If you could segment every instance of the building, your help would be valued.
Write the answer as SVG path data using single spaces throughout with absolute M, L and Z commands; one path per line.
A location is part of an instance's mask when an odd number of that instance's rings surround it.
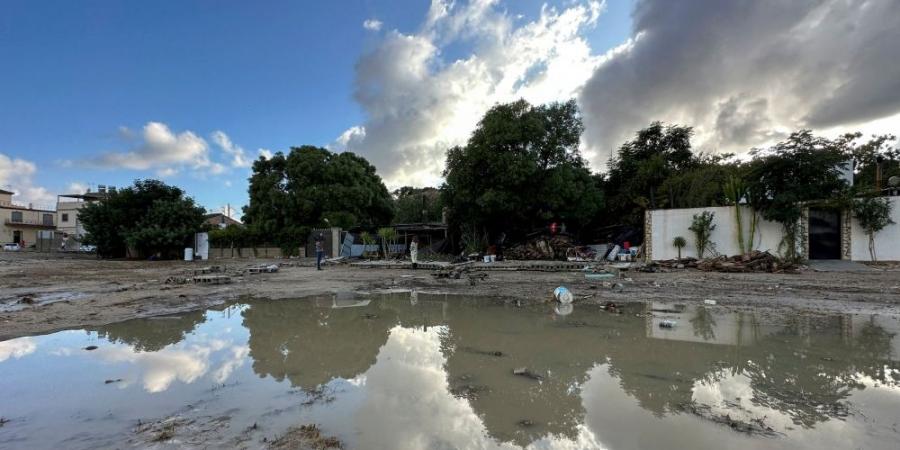
M 36 244 L 40 231 L 51 231 L 56 229 L 56 211 L 33 208 L 32 205 L 17 204 L 12 201 L 13 192 L 0 189 L 0 222 L 2 226 L 0 230 L 0 243 L 18 243 L 25 247 Z
M 96 202 L 106 198 L 109 192 L 115 192 L 115 187 L 107 187 L 103 185 L 99 185 L 96 192 L 89 191 L 82 194 L 73 194 L 59 195 L 57 199 L 57 231 L 64 235 L 74 237 L 79 240 L 85 235 L 85 231 L 79 219 L 78 214 L 81 208 L 90 203 Z
M 808 260 L 837 260 L 870 261 L 868 235 L 849 210 L 815 207 L 805 207 L 798 225 L 797 254 Z M 709 236 L 717 254 L 731 256 L 741 254 L 736 241 L 737 220 L 734 206 L 699 208 L 646 210 L 645 217 L 643 252 L 647 260 L 669 260 L 678 258 L 679 251 L 673 244 L 675 237 L 682 237 L 690 241 L 694 238 L 690 228 L 694 215 L 707 211 L 713 213 L 716 227 Z M 876 234 L 874 240 L 878 259 L 884 261 L 900 261 L 900 196 L 881 197 L 890 201 L 892 223 Z M 781 252 L 784 236 L 782 224 L 760 218 L 755 231 L 753 249 L 777 254 Z M 740 206 L 745 210 L 742 216 L 742 228 L 746 234 L 750 228 L 749 222 L 752 212 L 747 206 Z M 698 257 L 693 245 L 689 245 L 680 251 L 682 257 Z
M 230 225 L 236 225 L 241 227 L 242 223 L 235 219 L 234 219 L 223 213 L 219 212 L 220 213 L 205 214 L 205 222 L 215 227 L 224 228 Z

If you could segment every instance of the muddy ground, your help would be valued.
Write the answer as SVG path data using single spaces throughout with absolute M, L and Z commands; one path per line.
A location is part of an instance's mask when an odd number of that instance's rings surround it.
M 749 308 L 779 314 L 791 311 L 804 314 L 826 312 L 863 313 L 900 313 L 900 267 L 888 265 L 864 272 L 817 272 L 809 270 L 796 274 L 739 273 L 734 274 L 679 270 L 661 273 L 623 272 L 616 280 L 586 281 L 583 272 L 488 271 L 486 279 L 472 285 L 468 279 L 437 279 L 426 270 L 356 268 L 348 265 L 334 265 L 317 272 L 309 260 L 231 260 L 191 263 L 179 261 L 105 261 L 82 255 L 64 256 L 29 253 L 0 253 L 0 340 L 76 327 L 101 325 L 128 319 L 184 312 L 247 297 L 281 299 L 340 292 L 394 289 L 416 289 L 420 292 L 494 296 L 524 303 L 548 301 L 555 286 L 566 285 L 576 294 L 576 304 L 641 301 L 688 303 L 710 299 L 727 308 Z M 167 284 L 166 279 L 190 276 L 191 269 L 212 264 L 222 265 L 229 274 L 263 263 L 289 263 L 295 266 L 282 267 L 278 273 L 236 276 L 230 285 Z

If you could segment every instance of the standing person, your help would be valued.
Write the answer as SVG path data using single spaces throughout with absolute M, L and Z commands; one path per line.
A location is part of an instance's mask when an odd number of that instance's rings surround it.
M 323 233 L 319 233 L 315 238 L 316 258 L 316 264 L 317 270 L 323 270 L 321 266 L 322 261 L 324 258 L 324 247 L 325 241 Z
M 418 236 L 413 236 L 410 245 L 410 255 L 412 263 L 413 269 L 417 268 L 418 241 Z

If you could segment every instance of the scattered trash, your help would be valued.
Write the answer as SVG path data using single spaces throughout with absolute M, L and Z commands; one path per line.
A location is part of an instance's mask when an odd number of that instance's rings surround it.
M 522 368 L 517 368 L 513 370 L 513 374 L 519 376 L 527 378 L 538 381 L 542 381 L 544 378 L 543 376 L 535 373 L 524 367 L 520 367 Z
M 665 319 L 667 320 L 662 320 L 659 324 L 660 329 L 661 328 L 665 328 L 670 329 L 675 327 L 677 323 L 676 321 Z
M 573 300 L 573 294 L 567 288 L 560 286 L 554 290 L 554 297 L 557 302 L 564 304 L 570 304 Z
M 87 351 L 92 351 L 97 349 L 99 348 L 95 345 L 91 345 L 86 347 L 83 349 Z
M 710 299 L 706 299 L 705 301 L 704 299 L 704 304 L 709 305 L 715 305 L 718 303 L 714 300 Z
M 624 289 L 624 285 L 620 283 L 616 283 L 611 286 L 611 290 L 614 292 L 622 292 Z
M 35 298 L 30 295 L 24 295 L 19 301 L 20 304 L 28 304 L 30 305 L 35 303 Z
M 529 428 L 535 426 L 535 424 L 532 420 L 526 419 L 524 419 L 517 422 L 517 425 L 524 428 Z

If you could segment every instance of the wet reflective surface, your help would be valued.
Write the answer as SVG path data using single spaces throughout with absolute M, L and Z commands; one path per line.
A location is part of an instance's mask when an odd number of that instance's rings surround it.
M 900 320 L 892 316 L 791 316 L 731 312 L 716 306 L 631 305 L 616 315 L 582 304 L 556 312 L 552 306 L 518 308 L 483 299 L 406 294 L 364 296 L 344 295 L 289 301 L 257 301 L 212 310 L 0 342 L 0 448 L 203 447 L 261 448 L 292 425 L 317 423 L 325 433 L 341 438 L 347 448 L 400 449 L 437 448 L 897 448 L 900 433 Z M 660 327 L 663 321 L 674 321 L 672 328 Z

